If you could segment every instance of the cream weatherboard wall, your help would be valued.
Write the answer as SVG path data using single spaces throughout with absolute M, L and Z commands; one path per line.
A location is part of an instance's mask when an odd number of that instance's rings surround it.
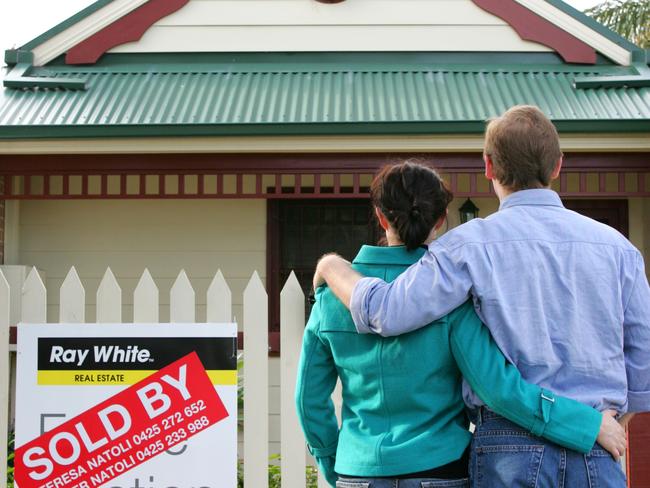
M 47 290 L 58 290 L 70 266 L 75 266 L 88 294 L 93 295 L 108 265 L 123 288 L 123 315 L 125 322 L 132 319 L 132 294 L 145 267 L 149 269 L 159 288 L 161 307 L 161 322 L 169 321 L 169 290 L 180 270 L 185 269 L 195 289 L 197 300 L 197 321 L 205 320 L 205 293 L 216 270 L 221 269 L 232 291 L 235 317 L 241 318 L 242 292 L 252 273 L 257 270 L 264 281 L 266 264 L 266 205 L 264 200 L 240 200 L 235 203 L 221 200 L 117 200 L 73 201 L 58 200 L 54 201 L 24 201 L 19 203 L 18 219 L 19 239 L 17 262 L 8 264 L 34 265 L 45 273 Z M 48 295 L 48 321 L 58 317 L 58 297 Z M 94 297 L 89 295 L 86 316 L 91 321 L 95 319 Z
M 551 51 L 546 46 L 523 40 L 505 21 L 481 9 L 470 0 L 351 0 L 338 4 L 325 4 L 310 0 L 191 0 L 186 6 L 154 24 L 139 41 L 118 46 L 109 52 L 126 53 L 179 52 L 285 52 L 308 51 L 511 51 Z

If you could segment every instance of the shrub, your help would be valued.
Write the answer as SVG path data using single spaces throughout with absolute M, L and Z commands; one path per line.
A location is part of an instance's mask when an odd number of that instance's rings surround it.
M 14 484 L 14 450 L 15 436 L 13 431 L 9 433 L 8 442 L 8 447 L 7 470 L 7 478 L 6 482 L 7 484 L 7 488 L 13 488 Z

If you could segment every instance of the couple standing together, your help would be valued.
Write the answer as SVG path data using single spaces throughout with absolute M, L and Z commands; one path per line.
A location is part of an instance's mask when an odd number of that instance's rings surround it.
M 615 230 L 566 209 L 549 185 L 560 173 L 562 158 L 558 135 L 552 123 L 536 108 L 518 105 L 487 125 L 484 150 L 485 172 L 501 202 L 498 212 L 485 219 L 474 219 L 435 239 L 436 230 L 443 224 L 452 196 L 434 169 L 408 162 L 381 169 L 370 186 L 377 218 L 386 235 L 387 247 L 363 246 L 352 264 L 333 254 L 319 261 L 314 279 L 317 298 L 305 331 L 296 394 L 299 418 L 310 449 L 331 486 L 342 488 L 525 487 L 625 487 L 625 478 L 617 461 L 625 450 L 624 424 L 633 412 L 650 411 L 650 291 L 641 254 Z M 343 390 L 342 423 L 340 431 L 330 396 L 339 377 Z M 473 436 L 468 429 L 470 418 L 476 426 Z

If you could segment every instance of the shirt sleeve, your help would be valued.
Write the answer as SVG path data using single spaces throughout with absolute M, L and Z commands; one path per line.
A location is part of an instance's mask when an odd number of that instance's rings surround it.
M 450 314 L 450 342 L 453 354 L 464 377 L 478 396 L 495 412 L 518 424 L 535 435 L 543 437 L 563 446 L 585 453 L 589 452 L 596 441 L 602 420 L 602 415 L 596 410 L 579 402 L 560 396 L 556 396 L 552 392 L 526 382 L 516 368 L 508 362 L 475 312 L 472 304 L 469 302 Z
M 374 278 L 362 278 L 355 286 L 351 299 L 350 309 L 358 333 L 375 333 L 385 336 L 394 336 L 409 332 L 422 327 L 446 315 L 467 300 L 472 284 L 470 273 L 460 250 L 451 250 L 435 241 L 423 257 L 390 283 Z
M 631 288 L 624 314 L 624 351 L 628 388 L 628 412 L 643 412 L 650 411 L 650 289 L 646 275 L 644 263 L 640 253 L 636 253 L 635 263 Z
M 318 334 L 320 327 L 320 299 L 314 306 L 304 334 L 295 395 L 298 419 L 303 431 L 310 451 L 318 463 L 320 468 L 328 482 L 334 486 L 337 476 L 334 470 L 336 452 L 338 441 L 338 424 L 331 395 L 335 387 L 338 376 L 330 349 L 320 338 Z

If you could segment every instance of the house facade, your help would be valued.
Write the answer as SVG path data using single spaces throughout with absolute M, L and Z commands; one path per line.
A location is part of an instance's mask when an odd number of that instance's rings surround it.
M 615 227 L 643 251 L 650 273 L 650 73 L 645 52 L 558 0 L 349 0 L 333 3 L 310 0 L 101 0 L 20 48 L 6 52 L 0 103 L 0 193 L 4 208 L 2 231 L 4 265 L 36 266 L 46 279 L 47 289 L 57 290 L 73 265 L 87 290 L 96 289 L 108 265 L 123 286 L 123 317 L 132 316 L 132 293 L 145 267 L 159 286 L 163 304 L 180 269 L 185 269 L 197 293 L 198 321 L 205 320 L 204 295 L 216 270 L 221 269 L 233 292 L 235 318 L 241 321 L 241 294 L 253 271 L 259 271 L 270 295 L 270 354 L 279 355 L 279 290 L 292 269 L 307 291 L 316 257 L 331 249 L 351 258 L 360 244 L 376 239 L 367 193 L 373 172 L 386 163 L 415 157 L 442 170 L 456 196 L 449 215 L 449 229 L 459 224 L 459 207 L 470 197 L 482 218 L 497 210 L 499 204 L 483 174 L 482 135 L 485 120 L 516 104 L 537 104 L 558 126 L 565 155 L 564 170 L 554 186 L 569 207 Z M 631 435 L 631 481 L 648 479 L 646 460 L 650 421 L 640 416 Z M 271 450 L 279 450 L 278 366 L 270 369 Z M 54 321 L 58 313 L 54 295 L 47 316 Z M 92 322 L 95 312 L 91 297 L 86 316 Z M 170 320 L 163 305 L 160 321 Z

